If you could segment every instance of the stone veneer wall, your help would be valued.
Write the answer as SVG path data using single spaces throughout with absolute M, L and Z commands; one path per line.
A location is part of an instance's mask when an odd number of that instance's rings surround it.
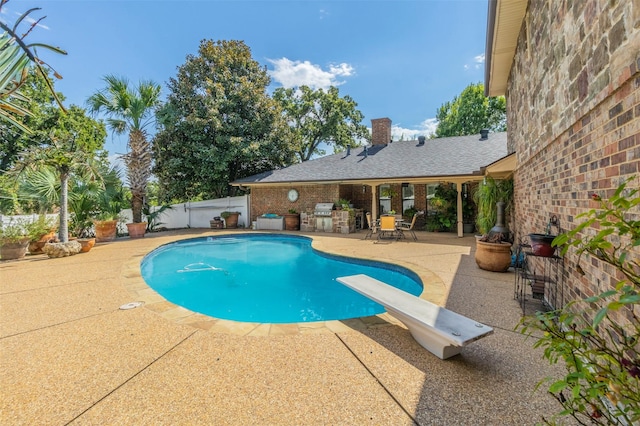
M 551 215 L 558 216 L 562 230 L 573 229 L 577 224 L 576 215 L 599 205 L 590 199 L 592 192 L 607 198 L 625 178 L 640 175 L 640 5 L 637 1 L 585 0 L 531 0 L 519 38 L 507 91 L 507 105 L 509 152 L 516 152 L 518 163 L 515 175 L 515 228 L 517 239 L 533 232 L 543 232 Z M 578 274 L 575 255 L 570 252 L 565 260 L 565 300 L 585 297 L 606 290 L 620 278 L 612 268 L 595 260 L 580 263 L 587 275 Z M 638 186 L 640 177 L 631 184 Z

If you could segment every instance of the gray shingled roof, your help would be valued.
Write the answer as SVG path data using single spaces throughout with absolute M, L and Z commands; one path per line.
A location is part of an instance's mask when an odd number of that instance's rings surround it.
M 353 180 L 413 178 L 456 176 L 479 174 L 482 168 L 506 156 L 507 152 L 507 132 L 490 133 L 487 140 L 480 140 L 480 135 L 427 139 L 424 145 L 419 145 L 418 141 L 397 141 L 384 145 L 367 146 L 367 156 L 364 147 L 353 148 L 348 156 L 346 152 L 331 155 L 237 180 L 232 183 L 245 185 L 296 182 L 346 181 Z

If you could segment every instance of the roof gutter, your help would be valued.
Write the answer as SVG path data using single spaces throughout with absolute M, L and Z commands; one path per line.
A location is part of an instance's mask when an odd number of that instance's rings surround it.
M 497 0 L 488 0 L 487 31 L 485 51 L 485 58 L 484 95 L 488 97 L 489 93 L 491 73 L 491 69 L 493 48 L 493 44 L 495 25 L 497 5 Z

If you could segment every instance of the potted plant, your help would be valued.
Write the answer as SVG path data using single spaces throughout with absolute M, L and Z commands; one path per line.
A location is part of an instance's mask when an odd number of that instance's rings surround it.
M 25 256 L 29 242 L 31 238 L 28 234 L 26 227 L 23 221 L 11 221 L 10 223 L 1 227 L 0 232 L 0 257 L 4 260 L 20 259 Z
M 497 272 L 506 272 L 511 264 L 511 258 L 512 234 L 506 225 L 513 196 L 513 179 L 499 181 L 487 176 L 475 191 L 474 197 L 478 210 L 476 222 L 477 228 L 484 235 L 476 238 L 476 246 L 475 259 L 478 266 L 482 269 Z
M 221 217 L 224 219 L 226 228 L 237 228 L 238 222 L 238 218 L 241 213 L 236 211 L 234 212 L 229 211 L 225 211 L 221 213 Z
M 28 250 L 30 254 L 39 254 L 43 253 L 42 249 L 46 243 L 56 239 L 56 234 L 55 232 L 57 227 L 54 220 L 48 218 L 43 214 L 38 217 L 38 220 L 29 223 L 25 225 L 25 229 L 30 238 L 28 246 Z
M 285 230 L 292 231 L 296 231 L 300 229 L 300 214 L 294 209 L 289 209 L 288 214 L 284 215 L 285 226 Z

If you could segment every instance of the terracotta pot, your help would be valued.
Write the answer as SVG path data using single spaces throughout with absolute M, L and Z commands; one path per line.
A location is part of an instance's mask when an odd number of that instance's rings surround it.
M 26 254 L 27 248 L 29 244 L 29 239 L 25 238 L 24 240 L 18 242 L 14 242 L 0 243 L 0 256 L 2 260 L 11 260 L 24 258 Z
M 30 241 L 28 246 L 28 250 L 30 254 L 42 254 L 44 245 L 48 242 L 55 241 L 56 239 L 56 232 L 51 232 L 44 235 L 40 238 L 38 240 Z
M 115 240 L 117 232 L 117 226 L 118 220 L 113 220 L 101 221 L 95 220 L 94 225 L 96 238 L 96 242 L 109 242 Z
M 300 215 L 296 213 L 293 213 L 289 214 L 285 214 L 284 216 L 285 226 L 285 230 L 292 231 L 296 231 L 300 229 Z
M 551 245 L 556 236 L 550 235 L 533 233 L 529 235 L 530 241 L 533 254 L 540 256 L 547 257 L 551 257 L 554 255 L 556 248 Z
M 131 238 L 140 238 L 144 237 L 146 231 L 147 223 L 148 222 L 141 222 L 139 223 L 127 223 L 126 225 L 128 229 L 130 239 Z
M 477 239 L 476 244 L 475 260 L 480 269 L 496 272 L 504 272 L 509 269 L 511 262 L 511 243 L 506 242 L 496 243 L 483 242 Z
M 95 245 L 96 239 L 94 238 L 82 238 L 77 240 L 82 246 L 82 247 L 80 251 L 81 253 L 85 253 L 91 250 L 91 248 Z
M 224 219 L 226 228 L 237 228 L 239 213 L 231 213 L 228 217 Z

